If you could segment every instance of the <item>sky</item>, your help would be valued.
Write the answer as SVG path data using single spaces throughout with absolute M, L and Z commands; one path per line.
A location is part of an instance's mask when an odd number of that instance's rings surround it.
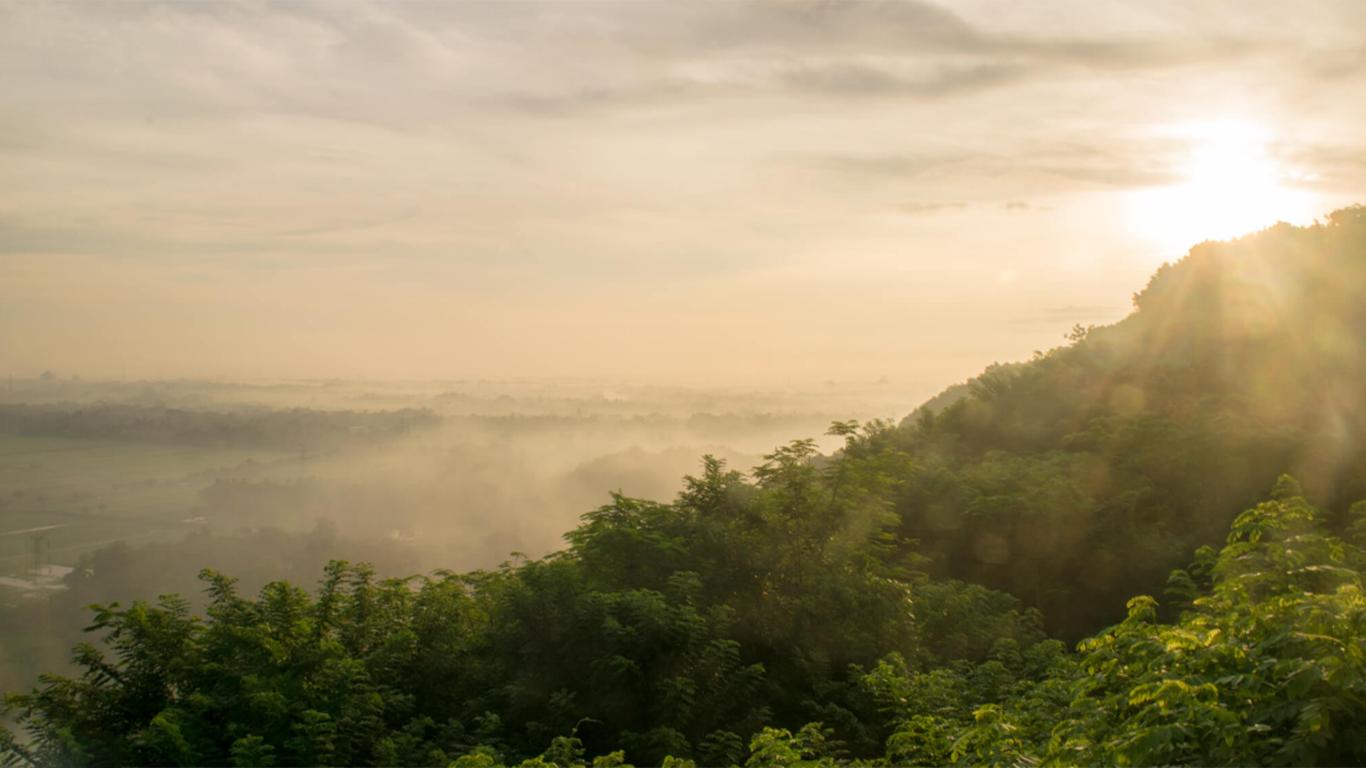
M 31 2 L 0 2 L 0 374 L 226 378 L 591 378 L 737 384 L 891 379 L 935 388 L 1061 343 L 1069 327 L 1119 320 L 1154 269 L 1203 239 L 1228 237 L 1282 220 L 1305 223 L 1366 196 L 1366 2 L 1001 2 L 997 1 L 711 2 L 413 2 Z

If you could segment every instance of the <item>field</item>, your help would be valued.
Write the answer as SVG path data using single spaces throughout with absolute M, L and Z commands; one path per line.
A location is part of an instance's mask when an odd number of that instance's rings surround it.
M 296 462 L 296 457 L 286 453 L 241 448 L 162 445 L 110 440 L 95 440 L 0 434 L 0 574 L 19 574 L 34 564 L 35 544 L 43 549 L 51 563 L 70 566 L 84 553 L 117 540 L 132 543 L 181 535 L 196 524 L 201 492 L 214 478 L 259 474 L 270 465 Z
M 253 529 L 311 531 L 321 523 L 357 540 L 410 542 L 419 556 L 408 567 L 491 567 L 515 551 L 536 555 L 554 550 L 581 514 L 605 502 L 612 491 L 669 499 L 705 453 L 715 454 L 742 470 L 761 462 L 763 454 L 793 437 L 817 437 L 828 451 L 839 441 L 821 435 L 832 420 L 905 414 L 917 397 L 895 384 L 824 386 L 788 391 L 720 390 L 614 385 L 606 383 L 456 382 L 381 385 L 350 382 L 254 384 L 199 382 L 141 383 L 25 380 L 0 391 L 0 575 L 21 575 L 39 562 L 73 567 L 83 555 L 116 541 L 132 545 L 179 539 L 202 528 L 225 535 Z

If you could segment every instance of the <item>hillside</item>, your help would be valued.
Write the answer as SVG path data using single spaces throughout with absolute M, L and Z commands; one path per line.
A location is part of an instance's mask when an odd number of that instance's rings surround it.
M 1024 365 L 995 366 L 968 383 L 966 395 L 939 411 L 923 410 L 877 442 L 910 455 L 913 464 L 895 501 L 902 536 L 917 540 L 933 562 L 931 571 L 1002 588 L 1043 609 L 1050 627 L 1074 637 L 1118 618 L 1126 595 L 1159 589 L 1166 574 L 1199 545 L 1217 543 L 1236 513 L 1256 502 L 1281 472 L 1291 472 L 1336 520 L 1351 501 L 1366 497 L 1366 306 L 1360 295 L 1366 280 L 1366 210 L 1357 208 L 1338 211 L 1319 227 L 1297 228 L 1284 224 L 1238 241 L 1197 245 L 1183 261 L 1161 268 L 1134 300 L 1135 311 L 1121 323 L 1075 334 L 1076 342 Z
M 1366 364 L 1366 209 L 1353 207 L 1314 227 L 1279 226 L 1234 242 L 1203 244 L 1153 277 L 1124 322 L 1074 333 L 1070 344 L 1018 365 L 997 366 L 899 424 L 835 423 L 843 450 L 821 457 L 809 439 L 779 447 L 747 476 L 710 457 L 669 504 L 619 496 L 585 516 L 560 553 L 487 571 L 382 581 L 367 567 L 334 562 L 313 593 L 280 581 L 244 597 L 227 574 L 203 573 L 210 608 L 197 618 L 183 599 L 96 607 L 94 625 L 107 644 L 76 649 L 82 674 L 9 699 L 10 713 L 32 740 L 0 743 L 10 760 L 41 765 L 208 764 L 620 765 L 788 765 L 880 760 L 896 764 L 1345 764 L 1366 762 L 1366 598 L 1366 503 Z

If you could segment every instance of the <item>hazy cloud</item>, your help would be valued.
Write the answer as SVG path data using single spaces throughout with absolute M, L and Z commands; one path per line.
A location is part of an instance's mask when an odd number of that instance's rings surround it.
M 895 207 L 899 212 L 912 216 L 932 214 L 948 210 L 957 210 L 966 208 L 968 203 L 957 201 L 946 202 L 924 201 L 898 203 Z
M 0 234 L 0 348 L 11 367 L 100 368 L 118 344 L 147 343 L 160 372 L 188 373 L 232 358 L 228 373 L 334 374 L 425 371 L 434 374 L 580 373 L 606 367 L 651 374 L 776 377 L 831 369 L 887 373 L 889 353 L 921 379 L 962 378 L 987 361 L 1046 344 L 1056 335 L 1024 324 L 1003 335 L 998 326 L 1039 306 L 1074 306 L 1109 295 L 1118 306 L 1177 245 L 1149 243 L 1152 225 L 1134 226 L 1132 196 L 1185 182 L 1202 141 L 1180 127 L 1205 121 L 1238 120 L 1264 128 L 1270 154 L 1322 210 L 1360 197 L 1364 4 L 1327 2 L 1292 8 L 1272 1 L 1160 3 L 971 0 L 503 2 L 313 0 L 216 2 L 0 3 Z M 165 289 L 170 275 L 203 276 L 192 296 Z M 953 323 L 961 336 L 929 339 L 917 330 Z M 895 329 L 868 342 L 868 327 Z M 973 217 L 945 215 L 963 205 Z
M 961 65 L 941 64 L 920 72 L 875 67 L 859 64 L 844 63 L 824 66 L 800 66 L 786 73 L 781 82 L 798 91 L 822 95 L 854 98 L 899 96 L 908 97 L 932 97 L 951 96 L 1003 84 L 1025 75 L 1027 68 L 1006 64 L 975 64 Z
M 966 162 L 969 158 L 933 154 L 911 155 L 878 155 L 856 154 L 852 155 L 833 155 L 824 157 L 796 159 L 789 161 L 804 167 L 842 174 L 904 178 L 915 177 L 945 166 Z
M 1126 305 L 1116 305 L 1076 304 L 1050 307 L 1020 316 L 1017 321 L 1026 324 L 1057 326 L 1073 323 L 1090 324 L 1115 322 L 1131 309 Z

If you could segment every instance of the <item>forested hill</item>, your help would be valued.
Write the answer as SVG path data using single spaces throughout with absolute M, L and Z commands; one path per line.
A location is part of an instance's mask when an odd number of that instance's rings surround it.
M 44 765 L 552 765 L 769 765 L 1200 764 L 1366 764 L 1366 502 L 1365 438 L 1366 212 L 1356 207 L 1309 228 L 1281 226 L 1232 243 L 1205 244 L 1155 276 L 1123 323 L 1074 333 L 1072 343 L 1021 365 L 996 367 L 898 425 L 836 423 L 845 448 L 822 458 L 808 439 L 782 446 L 746 475 L 709 458 L 670 504 L 622 497 L 585 515 L 561 553 L 488 571 L 379 581 L 367 567 L 334 563 L 313 592 L 282 582 L 247 597 L 227 575 L 205 572 L 208 614 L 196 618 L 183 599 L 96 608 L 94 625 L 107 645 L 77 648 L 78 678 L 50 677 L 34 692 L 8 699 L 24 737 L 0 742 L 9 760 Z
M 901 535 L 918 540 L 934 571 L 1006 590 L 1042 609 L 1050 627 L 1073 637 L 1118 618 L 1126 595 L 1160 588 L 1167 573 L 1199 545 L 1217 543 L 1236 513 L 1256 502 L 1281 472 L 1290 472 L 1335 516 L 1366 492 L 1366 209 L 1359 207 L 1336 212 L 1322 225 L 1302 229 L 1283 224 L 1238 241 L 1201 244 L 1177 264 L 1162 267 L 1134 300 L 1136 311 L 1115 326 L 1074 330 L 1074 342 L 1023 365 L 992 366 L 944 408 L 924 408 L 875 440 L 878 446 L 905 451 L 912 459 L 895 499 Z

